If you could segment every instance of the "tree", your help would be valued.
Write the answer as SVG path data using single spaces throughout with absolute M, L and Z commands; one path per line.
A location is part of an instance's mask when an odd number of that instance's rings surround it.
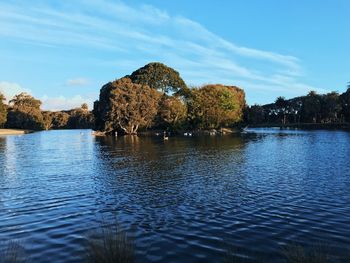
M 303 98 L 303 102 L 301 110 L 301 116 L 303 121 L 306 122 L 311 122 L 316 123 L 318 119 L 319 113 L 320 115 L 321 105 L 320 96 L 314 91 L 310 91 L 308 95 Z
M 321 101 L 322 101 L 321 106 L 321 118 L 323 122 L 334 122 L 338 120 L 338 115 L 341 111 L 341 109 L 342 109 L 340 100 L 339 95 L 337 92 L 331 92 L 324 95 L 322 96 Z
M 154 62 L 148 64 L 141 68 L 133 72 L 129 77 L 133 81 L 131 82 L 144 85 L 148 85 L 148 86 L 164 93 L 172 92 L 181 95 L 187 95 L 188 89 L 185 83 L 177 71 L 161 63 Z
M 136 134 L 139 128 L 149 128 L 153 122 L 158 110 L 158 105 L 161 95 L 159 92 L 151 88 L 147 85 L 133 83 L 130 78 L 125 77 L 109 83 L 103 86 L 100 91 L 99 101 L 94 103 L 94 113 L 97 120 L 97 125 L 96 129 L 107 133 L 111 133 L 116 131 L 128 134 Z
M 176 97 L 170 97 L 166 95 L 163 95 L 159 105 L 159 115 L 161 126 L 162 124 L 167 128 L 168 128 L 172 130 L 176 130 L 182 128 L 183 128 L 184 124 L 185 124 L 187 115 L 187 107 L 185 103 L 180 99 Z
M 345 118 L 345 120 L 349 122 L 350 120 L 350 85 L 349 83 L 347 91 L 340 95 L 340 100 L 342 111 L 341 109 L 342 114 Z
M 88 104 L 87 103 L 83 103 L 81 106 L 81 109 L 84 111 L 88 111 Z
M 94 124 L 94 115 L 86 109 L 85 105 L 83 104 L 81 108 L 77 108 L 69 111 L 69 120 L 68 118 L 67 128 L 74 129 L 88 129 L 93 128 Z
M 7 121 L 6 126 L 10 128 L 27 129 L 36 130 L 40 130 L 44 128 L 42 111 L 41 113 L 41 109 L 40 111 L 41 101 L 36 99 L 30 95 L 26 93 L 20 93 L 13 98 L 9 103 L 9 107 L 10 109 L 8 113 L 8 117 Z
M 6 122 L 7 118 L 7 105 L 4 103 L 5 99 L 4 95 L 1 92 L 0 94 L 0 128 L 3 127 Z
M 288 109 L 288 101 L 283 97 L 281 96 L 276 99 L 275 104 L 277 107 L 277 109 L 278 113 L 282 113 L 283 118 L 282 119 L 282 123 L 285 124 L 286 124 L 286 116 Z
M 218 85 L 208 85 L 198 89 L 193 89 L 189 103 L 189 114 L 192 121 L 192 125 L 197 128 L 208 129 L 233 126 L 231 125 L 242 120 L 243 112 L 245 105 L 245 96 L 244 91 L 236 87 L 217 84 Z
M 53 126 L 53 113 L 49 111 L 44 111 L 42 112 L 43 118 L 43 125 L 45 130 L 48 130 L 52 128 Z
M 63 129 L 68 128 L 67 126 L 70 115 L 68 113 L 64 112 L 53 112 L 52 115 L 52 128 L 55 129 Z
M 259 105 L 256 104 L 246 108 L 246 121 L 247 123 L 256 124 L 260 124 L 265 122 L 265 112 L 263 107 Z

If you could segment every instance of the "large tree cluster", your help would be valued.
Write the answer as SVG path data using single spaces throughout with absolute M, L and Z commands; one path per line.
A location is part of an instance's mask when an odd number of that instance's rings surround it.
M 95 102 L 93 111 L 96 121 L 96 129 L 108 133 L 118 132 L 125 134 L 136 134 L 139 129 L 145 129 L 149 128 L 158 129 L 163 129 L 175 131 L 189 129 L 208 129 L 226 127 L 230 127 L 241 120 L 243 115 L 243 110 L 245 106 L 245 96 L 244 91 L 234 86 L 214 85 L 207 85 L 200 88 L 189 89 L 177 71 L 161 63 L 150 63 L 134 72 L 130 75 L 106 84 L 101 88 L 100 93 L 99 100 Z
M 6 126 L 12 128 L 23 129 L 40 130 L 44 128 L 44 122 L 42 113 L 40 107 L 42 103 L 38 100 L 28 94 L 23 92 L 17 95 L 11 100 L 9 102 L 9 108 Z
M 206 85 L 201 88 L 192 90 L 192 95 L 189 101 L 189 109 L 191 121 L 196 126 L 205 129 L 216 129 L 222 127 L 228 127 L 235 123 L 240 121 L 242 117 L 245 104 L 244 91 L 234 86 L 227 86 L 216 84 L 218 85 Z
M 158 103 L 160 97 L 160 93 L 146 85 L 137 84 L 132 82 L 130 78 L 125 77 L 109 83 L 103 86 L 100 93 L 99 101 L 95 103 L 94 111 L 97 121 L 98 129 L 108 133 L 119 131 L 126 134 L 136 134 L 140 127 L 150 127 L 157 113 Z

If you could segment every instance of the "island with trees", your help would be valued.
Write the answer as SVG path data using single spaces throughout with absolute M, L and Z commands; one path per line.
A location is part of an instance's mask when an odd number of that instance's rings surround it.
M 94 101 L 94 108 L 90 111 L 86 103 L 75 109 L 54 112 L 41 110 L 41 101 L 26 93 L 19 93 L 6 104 L 4 95 L 0 94 L 0 128 L 29 130 L 70 129 L 94 129 L 96 135 L 114 135 L 159 134 L 162 130 L 173 134 L 212 133 L 232 132 L 244 126 L 261 127 L 271 127 L 330 128 L 349 128 L 350 116 L 350 87 L 342 94 L 335 92 L 321 94 L 311 91 L 305 96 L 288 99 L 279 96 L 274 103 L 263 105 L 253 105 L 249 107 L 246 103 L 244 90 L 235 86 L 230 86 L 219 84 L 211 84 L 198 87 L 188 87 L 177 71 L 161 63 L 152 62 L 136 70 L 131 74 L 107 83 L 101 88 L 98 100 Z
M 237 123 L 241 122 L 246 104 L 244 91 L 238 87 L 221 85 L 206 85 L 202 87 L 196 87 L 188 88 L 178 72 L 161 63 L 150 63 L 145 66 L 122 78 L 108 83 L 101 88 L 99 100 L 95 102 L 93 112 L 96 122 L 96 130 L 104 134 L 135 134 L 139 131 L 152 130 L 163 130 L 178 133 L 185 131 L 197 132 L 225 128 L 234 128 Z

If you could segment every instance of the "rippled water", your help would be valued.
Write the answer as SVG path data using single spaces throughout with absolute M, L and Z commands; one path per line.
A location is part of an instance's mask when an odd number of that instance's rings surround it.
M 222 262 L 225 258 L 227 248 L 233 248 L 242 255 L 249 255 L 253 258 L 267 258 L 271 262 L 281 260 L 280 252 L 281 246 L 295 242 L 305 245 L 320 243 L 326 244 L 335 261 L 350 253 L 350 133 L 341 131 L 284 131 L 269 129 L 258 129 L 234 136 L 191 138 L 172 138 L 168 141 L 152 138 L 123 137 L 115 138 L 92 137 L 89 130 L 39 132 L 22 136 L 0 137 L 0 243 L 18 239 L 34 262 L 82 262 L 83 244 L 87 233 L 103 223 L 117 221 L 134 238 L 137 262 Z

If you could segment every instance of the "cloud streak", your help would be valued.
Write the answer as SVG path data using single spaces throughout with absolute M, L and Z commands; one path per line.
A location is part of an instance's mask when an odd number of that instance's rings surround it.
M 83 103 L 87 103 L 89 107 L 89 109 L 92 109 L 93 103 L 93 98 L 86 96 L 77 95 L 69 98 L 64 96 L 52 97 L 46 95 L 40 98 L 43 104 L 42 108 L 45 110 L 57 111 L 64 110 L 73 109 L 81 106 Z
M 90 84 L 91 83 L 89 79 L 81 77 L 77 77 L 79 78 L 69 79 L 66 81 L 66 85 L 71 86 L 86 86 Z
M 160 61 L 170 65 L 181 72 L 186 82 L 196 85 L 204 83 L 228 82 L 225 84 L 244 85 L 249 97 L 250 89 L 254 90 L 260 85 L 262 90 L 279 91 L 281 95 L 290 96 L 300 95 L 312 89 L 322 91 L 301 82 L 303 71 L 300 60 L 293 56 L 237 45 L 211 32 L 197 22 L 185 17 L 171 15 L 164 11 L 148 5 L 132 6 L 120 1 L 96 0 L 87 0 L 63 1 L 57 6 L 53 6 L 44 1 L 36 0 L 26 4 L 15 1 L 8 3 L 0 3 L 0 38 L 8 38 L 20 41 L 27 41 L 36 45 L 47 45 L 61 49 L 65 47 L 97 51 L 107 53 L 110 59 L 101 58 L 99 63 L 114 64 L 121 67 L 124 61 L 129 59 L 132 63 L 141 66 L 150 61 Z M 74 86 L 83 86 L 88 85 L 89 81 L 83 78 L 67 80 L 67 85 Z M 130 72 L 135 69 L 130 67 Z

